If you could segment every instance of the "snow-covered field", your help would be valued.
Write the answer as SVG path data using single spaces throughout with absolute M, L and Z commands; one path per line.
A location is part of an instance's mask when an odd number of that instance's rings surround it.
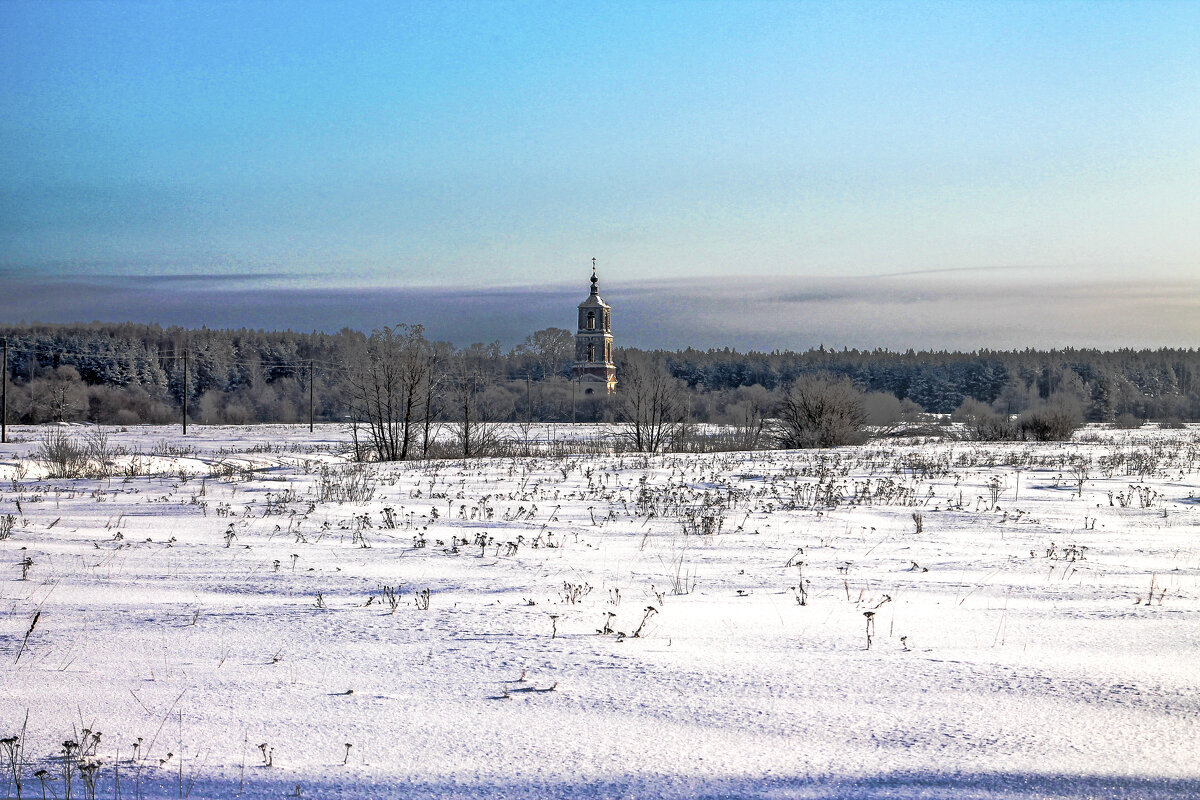
M 113 430 L 110 478 L 54 479 L 34 457 L 44 431 L 17 427 L 0 458 L 0 736 L 22 736 L 0 746 L 0 787 L 15 797 L 14 760 L 25 797 L 336 797 L 1199 797 L 1200 770 L 1200 431 L 1084 431 L 1078 442 L 1056 445 L 886 442 L 829 451 L 650 456 L 630 455 L 353 465 L 341 455 L 347 432 L 337 427 L 265 427 Z

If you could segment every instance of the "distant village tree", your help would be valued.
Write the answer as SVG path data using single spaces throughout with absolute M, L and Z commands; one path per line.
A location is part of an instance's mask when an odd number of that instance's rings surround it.
M 528 365 L 526 374 L 537 380 L 549 378 L 564 372 L 571 362 L 574 351 L 574 340 L 571 332 L 561 328 L 551 327 L 534 332 L 527 337 L 523 343 L 514 348 L 514 356 L 525 359 Z

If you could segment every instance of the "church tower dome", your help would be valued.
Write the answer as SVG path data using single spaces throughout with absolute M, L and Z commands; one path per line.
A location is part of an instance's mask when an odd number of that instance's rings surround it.
M 578 307 L 578 328 L 575 337 L 575 362 L 572 368 L 572 378 L 586 384 L 603 384 L 606 392 L 614 392 L 616 385 L 616 369 L 613 360 L 613 338 L 611 330 L 611 307 L 599 295 L 596 261 L 593 257 L 590 295 Z M 592 393 L 599 385 L 586 388 L 585 393 Z

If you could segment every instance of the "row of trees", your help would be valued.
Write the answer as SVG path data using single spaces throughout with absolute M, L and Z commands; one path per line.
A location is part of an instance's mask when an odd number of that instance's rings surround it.
M 437 432 L 447 423 L 453 432 L 456 454 L 468 457 L 489 453 L 496 440 L 496 423 L 512 416 L 512 404 L 505 394 L 495 390 L 496 372 L 494 349 L 480 345 L 460 349 L 426 339 L 422 327 L 402 325 L 377 330 L 365 341 L 347 373 L 347 416 L 351 423 L 356 454 L 360 459 L 401 460 L 429 456 L 439 449 Z
M 538 331 L 507 351 L 495 343 L 460 348 L 428 340 L 419 326 L 400 325 L 370 334 L 346 329 L 333 334 L 244 330 L 194 330 L 142 325 L 30 325 L 0 328 L 9 345 L 9 421 L 81 420 L 121 424 L 178 420 L 185 393 L 191 420 L 204 424 L 307 420 L 310 400 L 317 421 L 366 419 L 369 408 L 382 409 L 400 425 L 395 434 L 363 425 L 362 442 L 397 457 L 428 450 L 434 424 L 466 421 L 462 451 L 479 451 L 477 421 L 594 421 L 639 415 L 624 405 L 642 384 L 661 394 L 669 387 L 683 424 L 709 422 L 736 426 L 750 442 L 763 436 L 759 420 L 779 414 L 791 386 L 804 376 L 820 374 L 843 377 L 866 394 L 862 400 L 871 423 L 889 425 L 924 412 L 950 413 L 971 399 L 1003 419 L 1044 408 L 1054 398 L 1077 408 L 1086 419 L 1101 421 L 1120 417 L 1200 419 L 1200 352 L 1192 349 L 1100 352 L 1083 350 L 956 353 L 825 350 L 741 354 L 730 350 L 664 352 L 618 349 L 619 390 L 615 399 L 584 395 L 568 376 L 573 353 L 571 333 L 557 327 Z M 663 422 L 634 430 L 634 446 L 656 445 L 665 435 Z
M 828 373 L 800 375 L 775 403 L 762 394 L 739 405 L 737 413 L 730 421 L 732 433 L 722 434 L 729 449 L 750 450 L 773 446 L 791 449 L 820 448 L 857 444 L 866 439 L 868 427 L 877 432 L 907 435 L 928 431 L 931 419 L 912 404 L 906 405 L 891 395 L 863 392 L 849 378 Z M 625 374 L 631 379 L 616 407 L 623 434 L 639 452 L 694 447 L 688 436 L 694 429 L 685 413 L 686 391 L 682 382 L 672 377 L 662 363 L 642 355 L 629 363 Z M 979 440 L 1059 441 L 1068 439 L 1085 422 L 1078 402 L 1068 395 L 1057 394 L 1016 416 L 1001 413 L 983 402 L 967 398 L 951 417 L 963 424 L 953 434 Z

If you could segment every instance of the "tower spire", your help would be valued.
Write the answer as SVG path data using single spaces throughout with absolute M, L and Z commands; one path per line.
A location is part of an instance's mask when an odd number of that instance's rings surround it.
M 598 279 L 596 269 L 596 264 L 597 260 L 594 256 L 592 259 L 592 266 L 593 270 L 591 280 L 591 295 L 598 295 Z

